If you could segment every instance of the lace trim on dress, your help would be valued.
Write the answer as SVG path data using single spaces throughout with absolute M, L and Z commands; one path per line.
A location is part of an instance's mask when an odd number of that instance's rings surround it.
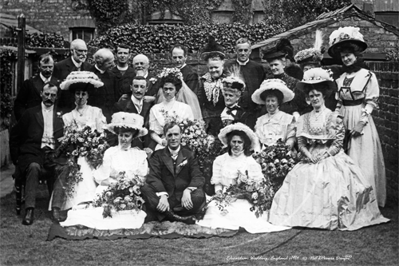
M 205 79 L 204 84 L 204 90 L 208 101 L 211 102 L 211 100 L 216 107 L 217 102 L 218 102 L 221 89 L 223 88 L 222 79 L 220 78 L 216 80 L 212 80 L 212 78 L 209 72 L 202 76 Z

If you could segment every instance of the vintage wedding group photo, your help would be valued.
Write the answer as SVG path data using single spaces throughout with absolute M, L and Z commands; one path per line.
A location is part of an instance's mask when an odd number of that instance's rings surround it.
M 320 0 L 316 1 L 270 0 L 65 0 L 11 0 L 1 2 L 0 24 L 1 104 L 0 133 L 1 151 L 0 192 L 0 265 L 370 265 L 394 265 L 398 262 L 399 44 L 399 3 L 394 0 Z

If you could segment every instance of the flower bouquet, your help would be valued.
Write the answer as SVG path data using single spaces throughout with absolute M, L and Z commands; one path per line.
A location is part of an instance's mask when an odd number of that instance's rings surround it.
M 144 200 L 141 195 L 140 187 L 144 185 L 140 178 L 136 176 L 134 179 L 130 179 L 125 176 L 125 172 L 120 172 L 118 178 L 117 182 L 110 185 L 96 198 L 93 204 L 96 207 L 103 207 L 103 218 L 112 217 L 112 210 L 116 211 L 116 212 L 124 210 L 133 210 L 140 211 L 142 208 L 145 201 Z
M 171 74 L 182 80 L 183 78 L 183 76 L 179 68 L 173 67 L 175 68 L 163 68 L 163 69 L 157 76 L 158 78 L 162 78 L 170 75 Z
M 256 217 L 259 218 L 266 211 L 270 209 L 274 194 L 271 184 L 267 180 L 263 180 L 259 182 L 253 181 L 255 180 L 249 178 L 247 170 L 245 173 L 238 171 L 237 183 L 228 187 L 224 193 L 218 193 L 213 196 L 210 201 L 215 201 L 216 205 L 223 215 L 228 213 L 227 207 L 233 202 L 237 199 L 244 199 L 251 203 L 250 211 L 255 212 Z
M 64 181 L 64 187 L 67 196 L 72 196 L 74 192 L 74 186 L 82 180 L 82 174 L 80 171 L 80 167 L 77 161 L 79 157 L 84 157 L 91 168 L 95 169 L 102 164 L 103 157 L 105 150 L 109 148 L 109 146 L 106 140 L 105 134 L 92 129 L 88 126 L 80 130 L 76 125 L 66 126 L 64 131 L 64 135 L 60 142 L 61 142 L 56 152 L 56 157 L 65 154 L 67 158 L 67 164 L 61 168 L 60 178 Z
M 272 185 L 273 191 L 273 196 L 276 191 L 280 188 L 286 176 L 298 162 L 297 158 L 292 156 L 289 147 L 284 144 L 280 139 L 276 144 L 277 145 L 268 146 L 260 152 L 253 155 L 254 159 L 261 165 L 262 171 L 266 180 Z

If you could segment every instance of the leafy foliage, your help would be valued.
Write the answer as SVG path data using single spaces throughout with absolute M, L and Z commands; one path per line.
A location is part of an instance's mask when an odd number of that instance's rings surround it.
M 100 36 L 89 43 L 89 45 L 99 47 L 105 47 L 115 49 L 118 44 L 124 44 L 129 45 L 133 54 L 144 53 L 144 54 L 163 53 L 168 53 L 173 44 L 180 43 L 184 43 L 188 48 L 190 53 L 196 53 L 206 45 L 209 33 L 215 37 L 217 42 L 222 45 L 227 53 L 233 53 L 235 41 L 242 37 L 246 37 L 253 43 L 266 39 L 271 36 L 283 32 L 285 29 L 281 24 L 271 25 L 263 23 L 248 25 L 240 23 L 226 24 L 210 24 L 182 25 L 137 25 L 132 23 L 128 23 L 108 30 L 104 35 Z
M 57 48 L 63 48 L 65 42 L 63 36 L 55 33 L 45 33 L 37 34 L 39 33 L 34 33 L 32 34 L 27 34 L 26 37 L 26 45 L 29 47 L 33 47 L 38 48 L 36 47 L 41 47 L 48 48 L 46 47 Z
M 11 97 L 12 89 L 13 71 L 12 66 L 12 62 L 16 62 L 17 58 L 16 52 L 6 49 L 4 50 L 0 50 L 0 65 L 1 73 L 0 80 L 1 98 L 0 113 L 2 120 L 2 127 L 9 128 L 12 112 L 13 107 Z

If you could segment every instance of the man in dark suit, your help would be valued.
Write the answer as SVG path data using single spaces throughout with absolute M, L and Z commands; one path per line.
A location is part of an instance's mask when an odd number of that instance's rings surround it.
M 147 91 L 145 96 L 145 100 L 148 101 L 155 101 L 157 96 L 158 92 L 160 86 L 158 84 L 157 77 L 150 75 L 149 70 L 149 58 L 143 54 L 137 54 L 133 59 L 133 65 L 136 75 L 144 76 L 146 78 L 147 82 Z
M 175 65 L 178 69 L 179 68 L 182 73 L 184 82 L 185 82 L 190 89 L 196 94 L 197 94 L 199 83 L 199 79 L 197 73 L 193 71 L 193 70 L 190 66 L 186 64 L 188 50 L 185 46 L 181 45 L 176 45 L 172 48 L 171 52 L 172 56 L 172 61 Z
M 105 48 L 101 48 L 92 56 L 94 57 L 95 65 L 91 67 L 90 71 L 96 74 L 104 84 L 105 86 L 95 89 L 90 97 L 90 105 L 98 107 L 102 109 L 104 115 L 107 119 L 108 124 L 111 120 L 111 117 L 114 104 L 118 101 L 114 80 L 110 74 L 110 70 L 114 65 L 114 56 L 110 49 Z
M 54 183 L 55 171 L 54 152 L 58 145 L 58 139 L 63 136 L 63 121 L 54 108 L 54 104 L 57 98 L 58 89 L 56 85 L 48 83 L 43 88 L 40 94 L 42 98 L 42 103 L 35 107 L 28 109 L 22 116 L 13 130 L 10 139 L 10 145 L 11 157 L 19 172 L 17 183 L 22 183 L 25 178 L 25 207 L 26 211 L 22 224 L 29 225 L 33 223 L 36 194 L 36 191 L 40 176 L 44 168 L 49 174 L 47 176 L 53 180 L 47 180 L 50 194 Z
M 245 83 L 245 90 L 243 91 L 241 99 L 239 104 L 249 115 L 249 120 L 247 124 L 249 127 L 254 128 L 256 120 L 257 115 L 259 115 L 261 108 L 250 99 L 254 91 L 258 89 L 265 78 L 265 73 L 264 69 L 262 65 L 254 61 L 249 59 L 249 57 L 252 51 L 251 46 L 251 42 L 245 38 L 241 38 L 236 41 L 236 45 L 235 49 L 237 56 L 236 60 L 231 60 L 227 61 L 225 67 L 227 70 L 227 72 L 239 72 Z
M 203 188 L 205 180 L 199 168 L 197 160 L 192 152 L 180 145 L 181 139 L 181 128 L 174 122 L 165 124 L 164 131 L 167 142 L 167 147 L 161 150 L 155 151 L 149 161 L 150 172 L 142 189 L 143 196 L 146 202 L 147 221 L 152 221 L 155 217 L 160 221 L 166 218 L 172 221 L 178 221 L 192 224 L 204 214 L 205 198 L 205 194 Z
M 40 73 L 31 78 L 24 81 L 18 93 L 14 103 L 14 113 L 17 120 L 19 120 L 24 112 L 28 109 L 35 106 L 39 105 L 42 101 L 41 93 L 43 86 L 47 83 L 51 83 L 57 85 L 59 84 L 59 80 L 56 79 L 53 74 L 54 62 L 53 57 L 49 54 L 44 54 L 40 56 L 39 65 L 39 69 Z
M 87 71 L 91 68 L 90 64 L 86 62 L 88 50 L 86 44 L 83 40 L 79 39 L 74 39 L 70 45 L 70 49 L 71 57 L 63 60 L 55 64 L 53 76 L 61 81 L 65 80 L 68 75 L 73 71 Z M 62 109 L 64 113 L 68 112 L 75 108 L 74 102 L 70 96 L 68 91 L 61 91 L 58 101 L 58 107 Z
M 144 120 L 144 127 L 149 128 L 149 116 L 150 110 L 153 104 L 149 102 L 144 101 L 144 96 L 147 90 L 147 80 L 142 76 L 135 76 L 130 87 L 132 93 L 131 97 L 122 99 L 117 102 L 114 106 L 114 113 L 118 112 L 122 112 L 135 113 L 143 116 Z M 155 142 L 152 146 L 151 151 L 147 149 L 149 149 L 151 142 L 153 142 L 149 134 L 146 135 L 146 136 L 134 139 L 131 146 L 138 147 L 145 150 L 147 154 L 151 154 L 152 150 L 155 146 Z M 112 142 L 114 145 L 118 143 L 116 137 Z
M 118 100 L 122 95 L 131 93 L 130 89 L 135 73 L 134 69 L 128 64 L 131 56 L 130 52 L 130 48 L 126 45 L 121 44 L 117 46 L 116 53 L 116 65 L 111 71 L 111 75 L 114 80 L 115 88 L 117 95 Z

